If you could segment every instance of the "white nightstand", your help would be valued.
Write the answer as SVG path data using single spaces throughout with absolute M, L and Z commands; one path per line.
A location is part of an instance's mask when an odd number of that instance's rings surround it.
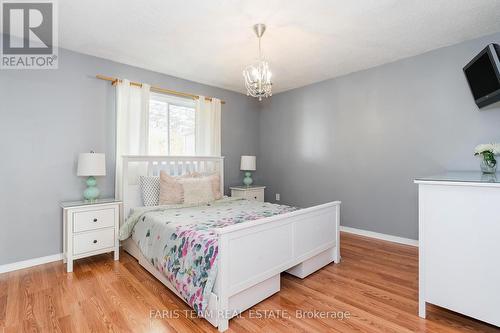
M 103 253 L 114 251 L 114 260 L 119 260 L 119 226 L 120 208 L 121 202 L 113 199 L 101 199 L 93 202 L 84 201 L 64 202 L 60 204 L 63 210 L 63 242 L 64 260 L 67 264 L 67 272 L 73 272 L 73 260 Z
M 264 186 L 233 186 L 235 187 L 230 187 L 231 191 L 231 196 L 234 197 L 240 197 L 245 198 L 249 200 L 253 200 L 257 201 L 264 202 L 264 191 L 266 187 Z

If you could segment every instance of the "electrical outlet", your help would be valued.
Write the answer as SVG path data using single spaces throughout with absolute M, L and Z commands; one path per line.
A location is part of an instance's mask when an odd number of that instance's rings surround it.
M 280 201 L 280 194 L 278 193 L 276 193 L 276 201 Z

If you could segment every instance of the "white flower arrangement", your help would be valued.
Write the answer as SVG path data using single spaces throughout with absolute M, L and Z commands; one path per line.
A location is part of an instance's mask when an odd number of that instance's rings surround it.
M 485 173 L 496 173 L 497 161 L 495 156 L 500 155 L 500 144 L 496 143 L 491 143 L 489 144 L 481 144 L 476 146 L 474 154 L 476 156 L 481 156 L 481 170 Z
M 478 155 L 488 152 L 492 153 L 494 155 L 500 155 L 500 144 L 498 143 L 491 143 L 487 144 L 481 144 L 477 146 L 476 146 L 474 155 Z

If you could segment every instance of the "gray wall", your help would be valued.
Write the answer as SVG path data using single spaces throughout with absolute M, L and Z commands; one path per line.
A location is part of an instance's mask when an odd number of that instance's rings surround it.
M 275 95 L 263 103 L 260 120 L 260 167 L 263 183 L 267 185 L 266 200 L 274 200 L 275 193 L 281 193 L 281 203 L 305 206 L 336 200 L 342 200 L 342 225 L 399 236 L 417 239 L 417 187 L 411 182 L 415 177 L 437 173 L 447 170 L 478 170 L 478 161 L 471 155 L 476 144 L 500 140 L 500 108 L 480 112 L 474 103 L 461 68 L 489 42 L 500 42 L 500 33 L 491 36 L 436 50 L 422 55 Z
M 114 88 L 107 82 L 95 79 L 96 74 L 122 77 L 176 90 L 217 97 L 225 100 L 222 110 L 222 153 L 226 156 L 225 175 L 226 185 L 237 184 L 242 177 L 239 170 L 239 156 L 243 154 L 258 154 L 259 115 L 257 102 L 241 94 L 188 81 L 61 49 L 58 70 L 20 70 L 0 71 L 0 173 L 3 179 L 0 194 L 1 227 L 0 236 L 0 264 L 55 254 L 62 252 L 62 214 L 58 205 L 59 201 L 80 199 L 84 186 L 84 179 L 76 177 L 76 161 L 78 153 L 93 150 L 107 153 L 107 176 L 98 180 L 104 196 L 114 196 L 114 167 L 115 127 Z

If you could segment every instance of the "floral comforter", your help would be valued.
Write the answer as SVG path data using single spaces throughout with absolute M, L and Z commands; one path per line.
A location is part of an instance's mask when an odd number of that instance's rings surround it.
M 297 210 L 293 207 L 233 198 L 226 198 L 212 203 L 199 206 L 163 206 L 143 208 L 132 213 L 120 231 L 121 240 L 131 237 L 137 244 L 144 255 L 172 284 L 192 308 L 202 317 L 216 280 L 218 250 L 217 235 L 213 229 Z

